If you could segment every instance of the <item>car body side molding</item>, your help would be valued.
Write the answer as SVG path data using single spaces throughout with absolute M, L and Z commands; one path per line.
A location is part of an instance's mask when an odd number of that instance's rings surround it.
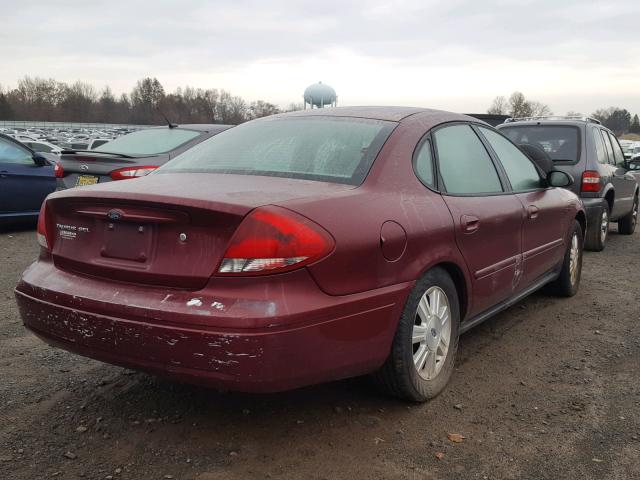
M 553 271 L 546 274 L 528 287 L 515 295 L 502 302 L 497 304 L 481 313 L 461 323 L 460 328 L 460 334 L 464 333 L 488 319 L 500 312 L 514 305 L 524 298 L 541 288 L 548 283 L 556 279 L 559 275 L 559 271 Z

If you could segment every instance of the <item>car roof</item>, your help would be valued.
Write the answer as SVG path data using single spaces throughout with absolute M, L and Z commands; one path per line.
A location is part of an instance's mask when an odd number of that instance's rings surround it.
M 586 125 L 588 122 L 578 120 L 560 119 L 555 120 L 520 120 L 508 122 L 503 123 L 499 125 L 501 127 L 514 126 L 529 125 L 527 126 L 534 125 Z M 595 125 L 600 125 L 595 123 L 589 123 Z
M 507 119 L 504 123 L 500 124 L 500 127 L 519 125 L 566 125 L 573 126 L 596 125 L 605 128 L 599 120 L 589 117 L 567 116 L 548 116 L 546 117 L 534 117 L 512 118 Z
M 400 122 L 405 119 L 415 115 L 432 120 L 433 124 L 455 121 L 470 121 L 478 123 L 485 123 L 475 118 L 465 115 L 438 110 L 425 108 L 393 106 L 356 106 L 352 107 L 339 107 L 319 109 L 312 109 L 292 112 L 276 115 L 273 117 L 293 117 L 316 116 L 347 117 L 362 118 L 396 122 Z

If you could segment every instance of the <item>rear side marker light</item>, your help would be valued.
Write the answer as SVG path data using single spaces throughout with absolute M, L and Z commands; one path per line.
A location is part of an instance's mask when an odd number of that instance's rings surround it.
M 596 192 L 596 193 L 600 191 L 600 174 L 596 171 L 585 171 L 582 175 L 581 191 L 584 192 Z
M 113 180 L 120 180 L 136 178 L 146 176 L 154 170 L 158 168 L 157 166 L 142 166 L 140 167 L 128 167 L 112 171 L 110 175 Z
M 283 208 L 272 206 L 258 208 L 250 213 L 242 222 L 231 239 L 218 270 L 219 275 L 259 275 L 293 270 L 317 261 L 331 253 L 335 245 L 333 238 L 320 226 L 303 216 Z

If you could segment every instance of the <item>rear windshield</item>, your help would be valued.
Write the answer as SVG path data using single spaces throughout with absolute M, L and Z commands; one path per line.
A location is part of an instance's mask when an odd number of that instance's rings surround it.
M 553 161 L 566 162 L 577 162 L 580 152 L 579 131 L 577 127 L 571 126 L 527 125 L 529 126 L 517 126 L 501 127 L 500 131 L 517 144 L 531 144 L 541 147 L 551 157 Z
M 142 130 L 125 135 L 95 148 L 93 150 L 98 152 L 117 153 L 129 155 L 150 155 L 164 153 L 171 151 L 186 143 L 201 134 L 201 132 L 190 130 L 162 128 L 148 129 Z
M 220 173 L 279 176 L 357 185 L 362 183 L 384 142 L 394 127 L 395 123 L 364 119 L 325 117 L 280 118 L 250 122 L 225 131 L 201 143 L 160 168 L 157 173 L 179 172 Z

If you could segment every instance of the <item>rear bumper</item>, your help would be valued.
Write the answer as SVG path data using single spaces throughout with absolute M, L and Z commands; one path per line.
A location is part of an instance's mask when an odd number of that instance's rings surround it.
M 27 270 L 15 292 L 24 325 L 49 344 L 102 361 L 172 377 L 182 381 L 233 390 L 252 392 L 273 392 L 367 373 L 379 368 L 388 355 L 396 324 L 411 284 L 402 284 L 342 297 L 329 296 L 320 291 L 306 270 L 260 279 L 243 279 L 227 290 L 216 288 L 215 281 L 198 293 L 102 281 L 59 270 L 49 261 L 41 260 Z

